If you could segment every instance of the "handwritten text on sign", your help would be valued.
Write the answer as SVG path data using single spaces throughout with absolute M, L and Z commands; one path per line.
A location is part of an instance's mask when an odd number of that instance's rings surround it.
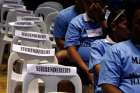
M 34 47 L 23 46 L 19 45 L 13 44 L 12 50 L 16 52 L 27 54 L 38 56 L 54 56 L 55 54 L 55 49 L 46 49 Z
M 34 74 L 49 75 L 59 75 L 64 76 L 62 75 L 72 76 L 77 75 L 77 72 L 76 67 L 64 66 L 56 64 L 40 64 L 42 65 L 36 64 L 28 64 L 27 67 L 27 71 L 30 73 Z
M 21 37 L 24 38 L 32 39 L 39 40 L 49 40 L 49 35 L 48 34 L 44 34 L 36 32 L 26 31 L 28 32 L 23 31 L 15 30 L 15 36 Z

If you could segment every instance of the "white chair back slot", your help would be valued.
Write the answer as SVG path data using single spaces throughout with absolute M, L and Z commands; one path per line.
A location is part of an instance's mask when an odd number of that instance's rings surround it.
M 22 17 L 17 17 L 18 20 L 27 21 L 42 22 L 43 22 L 43 21 L 42 17 L 38 17 L 30 16 L 24 16 Z
M 63 7 L 60 3 L 52 1 L 47 1 L 49 2 L 45 2 L 39 5 L 38 8 L 41 7 L 50 7 L 55 9 L 59 11 L 60 11 L 64 8 Z
M 50 56 L 55 56 L 55 49 L 46 49 L 35 47 L 31 47 L 19 45 L 13 44 L 12 46 L 12 50 L 15 52 L 27 54 L 37 56 L 47 56 L 45 57 Z
M 27 31 L 15 30 L 15 35 L 13 35 L 19 37 L 24 38 L 36 40 L 49 40 L 49 35 L 47 34 L 40 33 L 31 31 Z
M 5 23 L 7 16 L 7 15 L 9 11 L 9 9 L 19 9 L 26 10 L 26 7 L 24 5 L 12 4 L 4 4 L 2 5 L 1 14 L 1 22 L 4 23 Z
M 44 21 L 46 19 L 47 15 L 58 10 L 55 9 L 50 7 L 40 7 L 36 9 L 35 12 L 35 16 L 42 17 Z

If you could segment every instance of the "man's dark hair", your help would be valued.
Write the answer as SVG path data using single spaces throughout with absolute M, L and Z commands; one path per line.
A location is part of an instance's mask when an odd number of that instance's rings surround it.
M 112 25 L 115 24 L 113 25 L 118 24 L 123 20 L 124 20 L 125 17 L 126 19 L 126 14 L 124 9 L 118 9 L 120 10 L 112 11 L 111 12 L 107 20 L 108 29 L 107 27 L 106 30 L 106 35 L 112 34 Z

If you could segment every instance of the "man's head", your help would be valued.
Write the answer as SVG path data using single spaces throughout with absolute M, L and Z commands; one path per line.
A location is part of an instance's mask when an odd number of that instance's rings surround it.
M 98 1 L 102 1 L 100 0 L 75 0 L 75 4 L 77 12 L 79 13 L 83 13 L 88 10 L 90 6 L 94 3 Z
M 93 4 L 92 2 L 89 8 L 86 10 L 88 11 L 86 11 L 89 18 L 92 19 L 99 21 L 103 19 L 104 19 L 104 14 L 105 10 L 104 12 L 105 6 L 105 5 L 103 1 L 104 0 L 94 0 Z
M 128 24 L 127 21 L 125 13 L 125 12 L 124 8 L 123 10 L 119 10 L 114 12 L 111 12 L 107 20 L 107 23 L 108 27 L 107 34 L 114 40 L 112 41 L 118 42 L 123 41 L 128 39 L 129 35 L 129 31 L 127 25 Z

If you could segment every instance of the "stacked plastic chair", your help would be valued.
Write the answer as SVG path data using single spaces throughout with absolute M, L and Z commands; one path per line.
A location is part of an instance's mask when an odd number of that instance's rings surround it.
M 39 17 L 29 16 L 21 16 L 16 18 L 18 19 L 16 20 L 21 21 L 33 21 L 40 29 L 41 34 L 42 33 L 46 33 L 47 35 L 46 31 L 47 33 L 46 28 L 46 26 L 42 18 L 43 17 Z
M 6 15 L 8 14 L 9 9 L 19 9 L 24 10 L 22 9 L 26 10 L 26 7 L 24 5 L 12 4 L 4 4 L 2 5 L 1 14 L 1 22 L 4 23 L 5 23 L 6 19 Z
M 38 7 L 50 7 L 55 9 L 59 11 L 60 11 L 64 8 L 63 7 L 60 3 L 52 1 L 47 1 L 49 2 L 45 2 L 39 5 Z
M 35 12 L 35 16 L 42 17 L 44 21 L 45 20 L 46 20 L 47 15 L 53 12 L 56 12 L 57 10 L 53 8 L 49 7 L 40 7 L 36 9 Z
M 14 4 L 12 3 L 11 5 L 10 1 L 7 5 L 7 2 L 5 5 L 5 2 L 2 6 L 1 13 L 1 19 L 0 28 L 1 32 L 0 39 L 1 44 L 0 53 L 0 65 L 2 62 L 3 57 L 5 46 L 5 45 L 10 44 L 12 39 L 10 38 L 8 38 L 7 34 L 9 26 L 8 25 L 9 20 L 6 19 L 8 19 L 12 20 L 11 19 L 13 20 L 13 18 L 9 18 L 9 16 L 7 16 L 8 12 L 12 9 L 18 9 L 25 10 L 25 6 L 23 5 Z
M 12 44 L 12 51 L 9 58 L 8 63 L 8 69 L 7 86 L 7 93 L 14 93 L 16 86 L 22 83 L 23 81 L 23 76 L 25 71 L 26 73 L 26 64 L 36 64 L 40 62 L 41 61 L 45 60 L 54 63 L 58 63 L 56 57 L 55 58 L 55 53 L 54 49 L 51 48 L 51 44 L 48 39 L 47 36 L 47 35 L 39 33 L 41 31 L 37 30 L 36 29 L 33 33 L 33 30 L 23 30 L 25 31 L 19 30 L 15 30 L 14 33 L 14 38 Z M 18 59 L 22 59 L 23 67 L 22 71 L 23 73 L 21 74 L 15 73 L 13 70 L 13 65 L 16 60 L 20 60 Z M 40 45 L 40 42 L 43 42 L 44 44 L 45 45 Z

